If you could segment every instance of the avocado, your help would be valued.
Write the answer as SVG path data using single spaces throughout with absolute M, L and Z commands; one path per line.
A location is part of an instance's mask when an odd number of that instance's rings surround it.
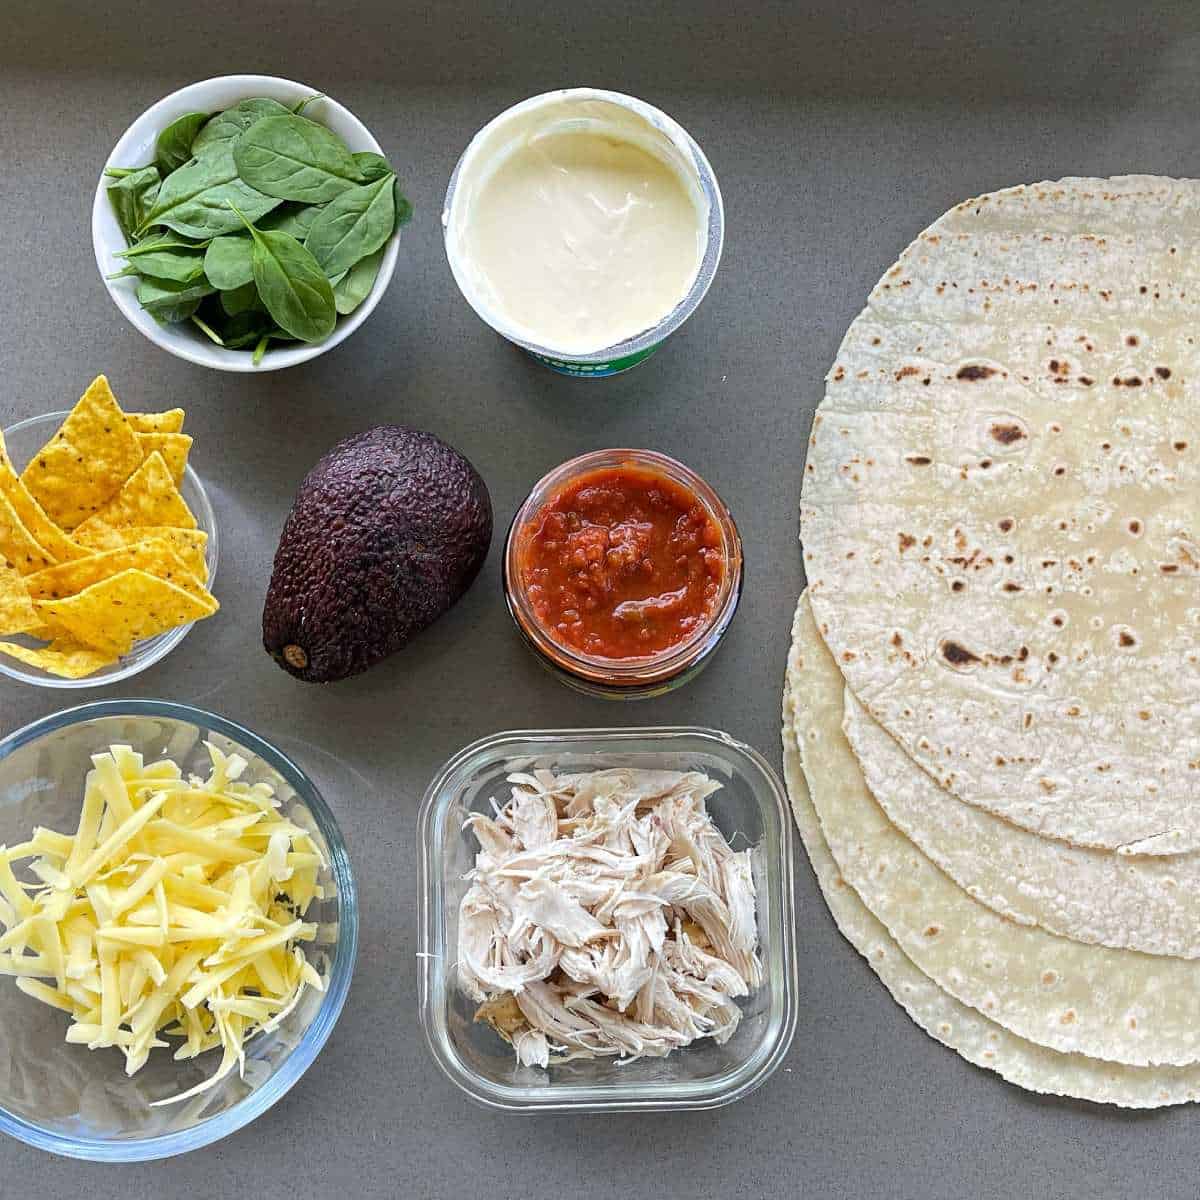
M 263 645 L 280 666 L 300 680 L 325 683 L 356 675 L 397 650 L 451 607 L 472 584 L 488 553 L 493 525 L 490 497 L 483 479 L 461 454 L 432 434 L 403 426 L 383 425 L 340 442 L 314 466 L 302 482 L 281 535 L 263 611 Z

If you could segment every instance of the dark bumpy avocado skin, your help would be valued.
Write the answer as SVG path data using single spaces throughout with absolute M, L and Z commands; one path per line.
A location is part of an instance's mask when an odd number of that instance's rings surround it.
M 282 667 L 301 681 L 330 682 L 358 674 L 401 647 L 453 605 L 472 583 L 487 556 L 493 528 L 491 501 L 484 481 L 464 457 L 432 434 L 401 426 L 380 426 L 342 441 L 317 463 L 302 482 L 281 536 L 263 612 L 264 647 Z

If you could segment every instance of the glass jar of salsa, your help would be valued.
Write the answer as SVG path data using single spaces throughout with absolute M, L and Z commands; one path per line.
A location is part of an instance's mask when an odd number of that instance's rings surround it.
M 621 698 L 637 698 L 663 693 L 693 677 L 707 662 L 725 634 L 738 605 L 743 580 L 741 539 L 731 514 L 711 487 L 690 469 L 670 457 L 648 450 L 614 449 L 593 452 L 567 462 L 539 481 L 516 515 L 508 535 L 504 564 L 505 596 L 516 625 L 537 656 L 565 682 L 588 693 Z

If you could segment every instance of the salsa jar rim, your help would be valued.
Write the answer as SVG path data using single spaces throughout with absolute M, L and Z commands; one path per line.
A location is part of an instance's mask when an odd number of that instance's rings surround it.
M 733 515 L 718 493 L 694 470 L 663 452 L 621 447 L 592 451 L 568 460 L 544 475 L 534 486 L 514 516 L 507 535 L 503 565 L 503 585 L 510 614 L 527 643 L 554 666 L 585 682 L 618 688 L 637 688 L 665 682 L 687 671 L 710 654 L 723 637 L 737 609 L 743 584 L 743 543 Z M 522 584 L 519 557 L 519 532 L 569 483 L 590 472 L 629 466 L 660 473 L 697 497 L 721 532 L 724 569 L 716 603 L 703 626 L 685 640 L 657 653 L 639 657 L 617 658 L 585 654 L 553 638 L 533 610 Z

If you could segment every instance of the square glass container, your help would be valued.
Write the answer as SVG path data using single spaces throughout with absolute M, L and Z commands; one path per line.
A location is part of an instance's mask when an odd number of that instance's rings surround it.
M 662 728 L 504 732 L 476 742 L 452 757 L 427 790 L 420 814 L 422 852 L 420 888 L 420 1007 L 422 1022 L 434 1058 L 450 1079 L 473 1099 L 489 1107 L 517 1111 L 612 1111 L 713 1108 L 741 1098 L 763 1083 L 782 1061 L 794 1034 L 796 1018 L 795 940 L 790 817 L 783 788 L 764 757 L 723 732 L 700 728 Z M 478 846 L 464 822 L 472 812 L 491 812 L 491 800 L 508 801 L 507 775 L 518 770 L 578 771 L 619 766 L 703 771 L 723 786 L 706 801 L 715 823 L 736 851 L 751 847 L 764 984 L 739 1002 L 744 1015 L 734 1035 L 723 1046 L 706 1037 L 663 1058 L 576 1060 L 546 1069 L 519 1066 L 511 1047 L 488 1026 L 473 1019 L 477 1005 L 458 985 L 456 965 L 459 908 Z

